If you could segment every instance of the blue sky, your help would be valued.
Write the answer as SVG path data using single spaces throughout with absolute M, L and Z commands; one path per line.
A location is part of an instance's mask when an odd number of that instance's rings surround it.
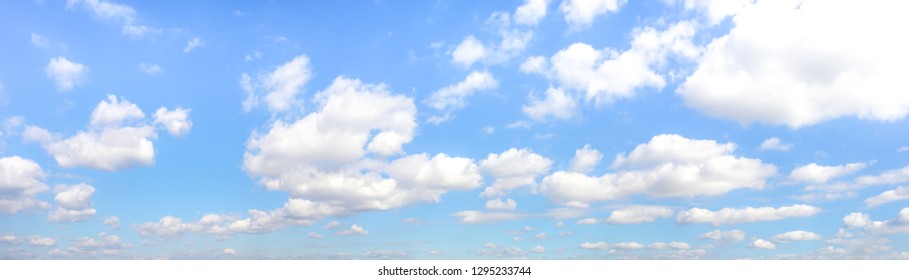
M 599 0 L 459 1 L 221 2 L 69 0 L 4 2 L 0 11 L 5 27 L 0 29 L 0 138 L 0 259 L 234 258 L 399 259 L 816 259 L 909 258 L 909 122 L 909 89 L 900 74 L 909 60 L 900 27 L 908 25 L 894 2 L 856 4 L 837 1 L 641 1 Z

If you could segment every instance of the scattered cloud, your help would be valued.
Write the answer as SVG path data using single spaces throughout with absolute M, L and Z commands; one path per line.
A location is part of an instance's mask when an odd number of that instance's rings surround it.
M 667 218 L 672 216 L 674 212 L 671 208 L 659 206 L 632 206 L 619 209 L 613 210 L 606 222 L 613 224 L 636 224 L 652 222 L 659 218 Z
M 49 189 L 44 182 L 46 175 L 42 168 L 33 160 L 22 158 L 18 156 L 0 157 L 0 195 L 0 213 L 16 213 L 25 210 L 37 207 L 45 208 L 48 207 L 46 202 L 41 201 L 36 195 Z
M 300 55 L 278 67 L 272 72 L 260 76 L 254 80 L 246 73 L 241 74 L 240 85 L 247 94 L 247 97 L 242 104 L 245 111 L 249 111 L 263 101 L 270 112 L 275 113 L 287 112 L 293 108 L 302 108 L 302 101 L 298 98 L 302 93 L 303 88 L 312 77 L 312 72 L 309 57 L 305 55 Z
M 570 164 L 569 171 L 579 173 L 587 173 L 591 171 L 599 164 L 603 157 L 602 153 L 595 149 L 591 148 L 589 144 L 585 144 L 581 149 L 577 149 L 573 158 L 571 159 Z
M 159 65 L 151 63 L 147 63 L 143 62 L 144 63 L 140 63 L 139 67 L 141 71 L 149 75 L 155 75 L 159 74 L 163 72 L 163 70 Z
M 776 208 L 770 207 L 764 207 L 756 208 L 752 207 L 738 208 L 723 208 L 718 211 L 712 211 L 707 209 L 695 208 L 685 211 L 679 212 L 677 218 L 677 222 L 681 224 L 706 223 L 710 223 L 716 226 L 724 224 L 732 224 L 765 221 L 773 221 L 790 218 L 813 216 L 821 212 L 820 208 L 808 205 L 798 204 L 799 205 L 785 206 Z
M 815 162 L 810 164 L 801 166 L 796 168 L 790 173 L 789 178 L 794 181 L 798 182 L 819 183 L 825 183 L 832 179 L 855 173 L 865 168 L 869 164 L 863 163 L 851 163 L 843 165 L 829 166 L 817 165 Z
M 362 227 L 355 224 L 353 224 L 349 229 L 343 230 L 338 232 L 337 235 L 343 236 L 364 235 L 368 235 L 369 231 L 366 230 Z
M 909 232 L 909 208 L 902 208 L 899 212 L 896 218 L 890 220 L 880 221 L 871 220 L 869 215 L 858 212 L 849 214 L 843 218 L 844 225 L 851 228 L 862 228 L 867 232 L 888 234 L 893 233 L 904 233 Z
M 553 161 L 526 149 L 520 149 L 512 148 L 499 154 L 489 154 L 486 159 L 480 162 L 479 168 L 483 173 L 495 178 L 492 184 L 484 189 L 480 196 L 489 197 L 500 196 L 508 194 L 512 190 L 525 186 L 535 186 L 537 177 L 547 173 Z
M 485 208 L 489 210 L 516 210 L 517 204 L 513 199 L 509 198 L 503 201 L 502 199 L 497 198 L 486 201 Z
M 96 209 L 92 208 L 91 197 L 95 190 L 93 186 L 82 183 L 75 185 L 60 185 L 55 187 L 57 195 L 54 198 L 57 208 L 48 215 L 48 221 L 56 223 L 63 222 L 74 222 L 87 220 L 96 214 Z
M 592 25 L 596 17 L 610 13 L 615 13 L 627 2 L 624 0 L 563 0 L 559 6 L 559 10 L 564 16 L 565 21 L 570 25 L 570 31 L 579 31 L 587 28 Z
M 182 136 L 188 134 L 192 126 L 192 122 L 189 118 L 189 112 L 192 110 L 181 108 L 179 107 L 171 111 L 164 107 L 161 107 L 154 112 L 154 124 L 163 126 L 168 132 L 170 134 L 174 136 Z
M 797 230 L 795 231 L 791 231 L 779 234 L 774 236 L 773 239 L 780 242 L 797 241 L 822 240 L 822 236 L 815 233 L 801 230 Z
M 708 239 L 715 240 L 721 242 L 742 241 L 745 237 L 745 232 L 741 230 L 730 230 L 728 231 L 714 230 L 703 234 L 699 237 L 702 239 Z
M 452 85 L 447 86 L 433 93 L 425 102 L 431 107 L 439 111 L 450 113 L 451 111 L 459 109 L 467 105 L 466 99 L 478 91 L 484 91 L 498 88 L 499 83 L 491 73 L 487 71 L 472 71 L 464 80 Z M 448 119 L 448 117 L 439 118 L 436 124 L 440 123 Z
M 793 148 L 793 144 L 783 143 L 779 138 L 775 137 L 771 137 L 763 141 L 759 147 L 760 150 L 765 151 L 771 150 L 784 151 L 789 151 Z
M 909 199 L 909 186 L 901 186 L 891 190 L 885 191 L 876 196 L 868 198 L 864 200 L 866 206 L 871 207 L 875 207 L 884 204 L 899 201 L 905 200 Z
M 771 250 L 776 249 L 776 245 L 773 243 L 769 241 L 762 239 L 757 239 L 755 240 L 749 244 L 749 247 L 759 249 L 764 249 Z
M 57 56 L 59 57 L 52 58 L 44 69 L 47 77 L 53 79 L 56 85 L 58 91 L 64 92 L 72 90 L 76 86 L 81 85 L 87 78 L 89 70 L 88 66 L 73 62 L 62 56 Z
M 187 53 L 199 47 L 205 46 L 205 42 L 199 37 L 193 37 L 188 41 L 186 46 L 183 50 L 184 53 Z

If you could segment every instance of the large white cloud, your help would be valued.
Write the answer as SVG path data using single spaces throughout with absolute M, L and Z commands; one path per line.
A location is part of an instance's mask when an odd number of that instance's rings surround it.
M 155 154 L 153 141 L 158 137 L 154 126 L 149 125 L 144 114 L 138 106 L 121 97 L 108 95 L 106 100 L 102 100 L 93 111 L 91 115 L 89 128 L 67 138 L 61 138 L 40 127 L 28 126 L 23 133 L 23 138 L 27 141 L 39 142 L 51 154 L 60 166 L 69 168 L 76 167 L 86 167 L 103 170 L 112 171 L 139 165 L 150 165 L 154 163 Z M 189 122 L 188 118 L 183 120 L 185 122 Z
M 59 91 L 68 91 L 78 85 L 80 85 L 86 80 L 89 70 L 89 68 L 81 64 L 73 62 L 64 57 L 63 56 L 52 58 L 44 69 L 46 74 L 49 78 L 53 79 Z
M 46 203 L 37 199 L 36 195 L 48 189 L 47 185 L 43 181 L 46 175 L 40 166 L 34 161 L 16 156 L 0 158 L 0 213 L 14 213 L 35 207 L 46 206 Z
M 634 29 L 632 36 L 631 48 L 622 52 L 612 49 L 597 50 L 585 43 L 575 43 L 556 53 L 548 60 L 538 56 L 527 58 L 520 67 L 521 72 L 539 74 L 557 83 L 558 88 L 571 91 L 574 95 L 579 95 L 587 101 L 599 105 L 611 103 L 615 100 L 634 96 L 639 88 L 646 87 L 660 89 L 666 85 L 665 77 L 657 71 L 663 67 L 669 57 L 674 56 L 690 59 L 696 57 L 701 50 L 690 41 L 696 30 L 693 22 L 681 21 L 661 30 L 650 27 Z
M 553 161 L 526 149 L 520 149 L 512 148 L 499 154 L 489 154 L 480 164 L 480 168 L 482 172 L 494 178 L 494 182 L 481 193 L 482 196 L 499 196 L 504 195 L 517 188 L 525 186 L 532 186 L 536 184 L 536 178 L 541 175 L 545 174 L 550 167 Z
M 94 187 L 83 183 L 71 186 L 67 185 L 56 186 L 57 193 L 54 199 L 58 207 L 48 215 L 48 221 L 53 222 L 67 222 L 82 221 L 90 218 L 95 215 L 96 211 L 92 206 L 91 197 L 95 190 Z
M 865 199 L 865 205 L 871 207 L 875 207 L 880 205 L 897 201 L 909 200 L 909 186 L 901 186 L 891 190 L 885 191 L 876 196 Z
M 544 178 L 539 190 L 558 203 L 570 204 L 576 202 L 587 204 L 594 202 L 610 200 L 641 194 L 657 197 L 717 196 L 738 189 L 762 189 L 767 179 L 776 173 L 776 167 L 756 159 L 732 156 L 736 144 L 730 143 L 720 144 L 712 140 L 695 140 L 676 135 L 656 135 L 648 142 L 637 146 L 629 155 L 619 154 L 613 163 L 614 168 L 631 168 L 596 177 L 592 177 L 581 173 L 558 171 Z
M 248 111 L 259 104 L 260 102 L 264 102 L 268 110 L 273 113 L 277 113 L 289 111 L 292 108 L 300 107 L 302 103 L 297 97 L 301 94 L 304 86 L 312 78 L 312 72 L 310 68 L 308 55 L 300 55 L 278 67 L 271 72 L 260 76 L 253 80 L 248 74 L 244 73 L 241 76 L 241 86 L 248 94 L 247 98 L 242 103 L 244 110 Z
M 570 30 L 577 31 L 589 27 L 597 16 L 603 15 L 610 12 L 615 13 L 627 2 L 624 0 L 563 0 L 559 6 L 559 10 L 564 14 L 564 18 L 570 26 Z
M 905 2 L 877 1 L 859 6 L 847 1 L 758 1 L 738 9 L 733 3 L 724 12 L 711 11 L 715 18 L 722 14 L 734 14 L 732 27 L 728 34 L 715 39 L 707 46 L 694 71 L 677 90 L 687 105 L 709 115 L 733 120 L 745 124 L 756 122 L 783 125 L 796 128 L 838 118 L 851 116 L 869 120 L 892 121 L 904 118 L 909 111 L 909 87 L 902 80 L 902 70 L 909 61 L 909 41 L 889 34 L 899 34 L 908 23 L 900 11 L 905 10 Z M 841 20 L 846 13 L 852 20 Z
M 752 207 L 738 208 L 723 208 L 717 211 L 699 208 L 693 208 L 686 211 L 679 212 L 677 218 L 677 222 L 682 224 L 705 223 L 710 223 L 714 225 L 745 223 L 751 222 L 768 221 L 772 221 L 790 218 L 813 216 L 821 212 L 820 208 L 808 205 L 798 204 L 797 205 L 778 207 L 779 208 L 767 207 L 762 207 L 756 208 Z

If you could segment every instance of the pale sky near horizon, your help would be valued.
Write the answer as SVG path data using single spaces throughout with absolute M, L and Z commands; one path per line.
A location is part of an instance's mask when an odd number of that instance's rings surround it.
M 909 259 L 909 85 L 904 80 L 909 57 L 903 1 L 524 0 L 504 1 L 203 1 L 48 0 L 2 2 L 0 10 L 0 190 L 0 259 L 275 259 Z

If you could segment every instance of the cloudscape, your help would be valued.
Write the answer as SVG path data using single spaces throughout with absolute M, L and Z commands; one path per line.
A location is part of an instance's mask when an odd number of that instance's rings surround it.
M 902 35 L 909 24 L 902 1 L 524 0 L 500 1 L 190 1 L 69 0 L 65 1 L 7 1 L 0 5 L 0 159 L 0 259 L 909 259 L 909 85 L 905 80 L 909 43 Z

